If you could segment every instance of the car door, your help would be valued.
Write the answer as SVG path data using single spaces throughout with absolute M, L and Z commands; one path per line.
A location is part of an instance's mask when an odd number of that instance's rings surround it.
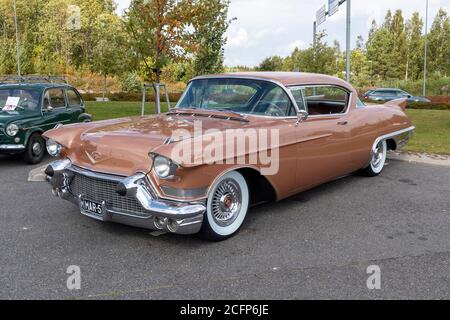
M 68 111 L 70 114 L 70 119 L 72 123 L 76 123 L 79 122 L 80 115 L 84 113 L 84 103 L 78 91 L 71 87 L 67 87 L 66 92 L 67 103 L 68 107 Z
M 67 124 L 72 122 L 71 118 L 72 116 L 67 104 L 65 90 L 64 88 L 50 88 L 45 91 L 43 99 L 42 111 L 44 120 L 43 127 L 44 131 L 49 130 L 59 125 L 63 124 Z
M 324 86 L 303 86 L 290 88 L 297 101 L 298 106 L 309 113 L 308 119 L 302 122 L 297 126 L 298 136 L 296 181 L 297 185 L 297 191 L 302 191 L 356 170 L 359 163 L 355 156 L 355 151 L 353 147 L 354 139 L 351 133 L 353 127 L 357 125 L 350 120 L 350 107 L 352 100 L 352 94 L 343 88 L 334 86 Z

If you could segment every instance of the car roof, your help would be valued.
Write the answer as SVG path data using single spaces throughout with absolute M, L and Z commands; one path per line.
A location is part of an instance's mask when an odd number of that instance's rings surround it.
M 396 88 L 378 88 L 371 91 L 401 91 L 403 92 L 404 90 Z
M 48 83 L 0 83 L 0 89 L 29 89 L 40 90 L 44 90 L 52 88 L 64 88 L 71 87 L 66 84 Z
M 197 77 L 192 80 L 195 80 L 217 78 L 233 78 L 252 79 L 259 80 L 274 81 L 282 84 L 285 86 L 316 84 L 324 84 L 335 85 L 347 88 L 352 91 L 354 91 L 353 87 L 343 80 L 336 77 L 320 74 L 296 72 L 237 72 L 235 73 L 230 73 L 216 74 Z

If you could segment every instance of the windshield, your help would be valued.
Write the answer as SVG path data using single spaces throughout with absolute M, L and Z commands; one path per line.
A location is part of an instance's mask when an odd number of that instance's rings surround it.
M 16 89 L 0 89 L 0 109 L 3 111 L 33 111 L 38 110 L 40 97 L 40 92 L 32 90 Z
M 221 79 L 209 79 L 195 80 L 190 83 L 185 93 L 176 107 L 182 109 L 187 109 L 191 108 L 208 110 L 236 112 L 242 114 L 272 116 L 277 117 L 292 116 L 296 114 L 295 108 L 292 103 L 289 97 L 283 89 L 274 83 L 261 80 L 223 78 Z

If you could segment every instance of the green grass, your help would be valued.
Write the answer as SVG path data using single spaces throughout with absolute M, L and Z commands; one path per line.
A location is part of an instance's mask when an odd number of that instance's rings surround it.
M 118 118 L 126 117 L 131 116 L 139 116 L 141 113 L 141 102 L 98 102 L 86 101 L 86 112 L 92 114 L 95 121 Z M 145 108 L 145 114 L 149 115 L 155 113 L 155 103 L 146 103 Z M 163 111 L 167 111 L 167 104 L 163 103 L 162 105 Z
M 416 127 L 416 135 L 405 149 L 406 151 L 442 154 L 450 155 L 450 111 L 426 110 L 408 110 L 407 112 Z M 94 116 L 94 120 L 101 120 L 131 116 L 135 116 L 140 115 L 141 109 L 141 102 L 87 102 L 86 110 Z M 146 114 L 154 114 L 155 107 L 155 103 L 146 103 Z M 163 110 L 167 110 L 166 104 L 163 104 Z
M 420 152 L 450 155 L 450 111 L 426 110 L 408 110 L 407 112 L 416 127 L 416 136 L 410 142 L 405 149 L 407 151 L 416 152 Z

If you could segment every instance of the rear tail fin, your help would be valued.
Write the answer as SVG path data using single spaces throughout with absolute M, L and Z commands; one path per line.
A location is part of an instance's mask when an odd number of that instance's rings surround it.
M 405 111 L 408 105 L 407 100 L 408 99 L 397 99 L 385 103 L 384 105 L 388 107 L 396 107 L 401 109 L 404 111 Z

